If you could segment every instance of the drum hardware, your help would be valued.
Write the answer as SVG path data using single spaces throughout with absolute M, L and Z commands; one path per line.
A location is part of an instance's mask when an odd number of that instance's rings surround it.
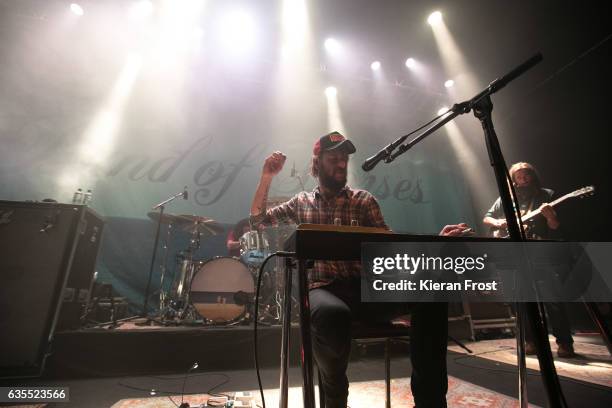
M 260 295 L 260 312 L 258 318 L 259 322 L 265 324 L 280 324 L 282 317 L 282 300 L 284 268 L 281 260 L 277 258 L 272 266 L 263 270 L 259 269 L 267 256 L 274 251 L 281 249 L 288 236 L 295 230 L 295 226 L 278 226 L 265 228 L 261 231 L 257 230 L 248 231 L 239 238 L 240 245 L 241 259 L 250 269 L 254 280 L 261 273 L 262 285 Z M 279 197 L 268 200 L 268 205 L 286 202 L 290 198 Z
M 255 289 L 253 277 L 247 265 L 237 258 L 229 257 L 215 257 L 199 265 L 194 273 L 190 288 L 190 303 L 198 315 L 202 317 L 205 324 L 214 325 L 235 325 L 243 322 L 250 318 L 250 309 L 253 302 Z
M 158 204 L 152 207 L 152 212 L 148 214 L 150 218 L 157 219 L 157 225 L 152 256 L 150 265 L 149 274 L 144 296 L 143 308 L 141 313 L 141 317 L 146 317 L 148 321 L 144 324 L 149 324 L 148 313 L 148 304 L 150 287 L 154 268 L 162 221 L 164 220 L 164 212 L 166 204 L 167 204 L 179 197 L 181 197 L 186 200 L 188 197 L 187 186 L 185 186 L 183 191 L 172 196 Z M 159 215 L 154 212 L 159 209 Z

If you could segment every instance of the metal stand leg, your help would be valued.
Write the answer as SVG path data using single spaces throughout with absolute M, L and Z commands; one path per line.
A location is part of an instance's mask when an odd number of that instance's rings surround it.
M 154 243 L 149 273 L 147 283 L 145 290 L 144 301 L 143 308 L 141 314 L 142 317 L 148 317 L 148 301 L 151 282 L 155 265 L 155 261 L 159 239 L 160 232 L 161 228 L 161 223 L 163 216 L 164 210 L 164 206 L 162 205 L 158 208 L 160 208 L 160 213 L 158 221 Z
M 517 354 L 517 361 L 519 380 L 519 401 L 521 408 L 528 408 L 527 388 L 526 379 L 526 368 L 525 337 L 525 320 L 527 316 L 526 310 L 523 303 L 518 303 L 515 305 L 516 309 L 516 324 L 517 328 L 516 332 Z
M 291 258 L 286 258 L 286 272 L 283 304 L 282 325 L 281 348 L 280 386 L 279 408 L 288 408 L 288 353 L 290 341 L 291 307 L 291 294 L 292 272 L 293 267 Z
M 390 345 L 391 341 L 390 338 L 385 338 L 385 348 L 384 352 L 385 356 L 385 405 L 386 408 L 391 408 L 391 384 L 390 361 Z
M 546 390 L 550 407 L 567 407 L 567 406 L 556 371 L 548 338 L 543 303 L 528 302 L 523 304 L 525 307 L 537 352 L 538 359 L 543 382 Z
M 596 303 L 590 302 L 583 302 L 590 316 L 594 322 L 597 326 L 602 336 L 610 354 L 612 355 L 612 335 L 609 327 L 606 322 L 604 318 L 601 314 L 598 307 Z
M 312 352 L 310 320 L 310 309 L 306 271 L 306 261 L 299 259 L 298 264 L 299 292 L 300 314 L 301 351 L 303 382 L 303 392 L 304 408 L 315 408 L 314 388 L 313 379 Z

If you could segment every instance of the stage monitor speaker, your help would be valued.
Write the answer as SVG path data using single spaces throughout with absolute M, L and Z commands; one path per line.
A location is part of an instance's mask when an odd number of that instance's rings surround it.
M 87 230 L 87 214 L 92 211 L 83 206 L 62 204 L 0 201 L 0 333 L 0 377 L 9 378 L 39 376 L 42 372 L 61 306 L 71 275 L 71 268 L 81 262 L 75 255 L 79 246 L 79 239 L 86 236 L 83 232 Z M 72 279 L 75 286 L 81 285 L 84 278 L 77 273 Z M 96 239 L 99 243 L 99 234 Z

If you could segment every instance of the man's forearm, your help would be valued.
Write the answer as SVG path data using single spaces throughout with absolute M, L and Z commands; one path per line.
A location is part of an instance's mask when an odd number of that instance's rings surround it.
M 486 217 L 483 219 L 483 223 L 487 226 L 492 227 L 497 227 L 497 221 L 495 218 L 491 217 Z
M 262 175 L 256 190 L 253 200 L 250 212 L 251 216 L 261 215 L 266 211 L 267 207 L 267 202 L 269 191 L 271 184 L 272 180 L 272 176 L 266 175 Z

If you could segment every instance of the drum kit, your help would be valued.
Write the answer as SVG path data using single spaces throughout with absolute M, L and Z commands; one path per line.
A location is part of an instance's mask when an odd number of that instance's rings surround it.
M 246 324 L 252 321 L 256 283 L 260 267 L 267 256 L 276 250 L 281 249 L 284 242 L 294 228 L 280 227 L 245 232 L 239 239 L 240 247 L 240 258 L 235 257 L 221 256 L 205 259 L 196 259 L 196 254 L 200 247 L 203 238 L 224 233 L 224 228 L 213 219 L 201 216 L 162 214 L 150 211 L 149 218 L 168 225 L 161 263 L 161 278 L 159 296 L 159 317 L 162 324 L 231 325 Z M 282 301 L 283 269 L 279 259 L 263 271 L 258 322 L 266 324 L 280 324 L 281 320 Z M 174 229 L 189 233 L 189 242 L 188 247 L 177 252 L 173 276 L 170 278 L 167 269 L 168 245 L 173 235 Z

